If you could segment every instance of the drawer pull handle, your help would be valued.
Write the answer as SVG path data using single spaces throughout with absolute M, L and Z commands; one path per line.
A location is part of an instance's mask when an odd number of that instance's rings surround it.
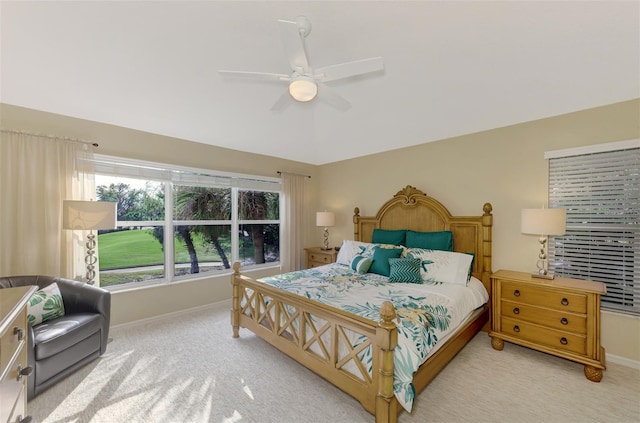
M 560 339 L 560 343 L 563 345 L 567 345 L 568 343 L 568 342 L 567 338 L 563 337 Z
M 560 320 L 560 321 L 562 325 L 567 325 L 568 323 L 568 319 L 564 317 Z
M 520 311 L 518 307 L 516 307 L 513 309 L 513 313 L 517 315 L 518 313 L 519 315 Z
M 27 416 L 23 418 L 22 415 L 18 415 L 17 420 L 15 420 L 19 423 L 31 423 L 33 419 L 32 420 L 32 416 Z
M 516 289 L 513 294 L 515 297 L 519 297 L 520 295 L 520 291 Z
M 520 329 L 518 325 L 515 325 L 514 328 L 514 332 L 519 333 L 520 331 Z
M 14 326 L 14 335 L 17 336 L 18 341 L 22 341 L 24 338 L 24 329 L 21 328 L 16 326 L 15 328 Z
M 23 376 L 29 376 L 33 371 L 33 367 L 29 366 L 23 368 L 21 364 L 19 364 L 17 369 L 18 371 L 17 381 L 19 382 L 21 381 Z
M 561 303 L 561 304 L 565 306 L 569 305 L 569 300 L 566 298 L 562 298 Z

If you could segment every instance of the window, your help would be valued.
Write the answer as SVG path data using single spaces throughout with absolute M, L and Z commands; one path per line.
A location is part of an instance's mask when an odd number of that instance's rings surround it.
M 200 274 L 229 271 L 233 262 L 238 261 L 245 267 L 279 263 L 280 205 L 280 180 L 276 178 L 265 178 L 186 168 L 96 155 L 94 162 L 96 177 L 96 193 L 98 201 L 116 201 L 118 205 L 118 229 L 98 232 L 100 285 L 105 287 L 188 279 Z
M 545 153 L 545 158 L 549 158 L 549 206 L 567 209 L 567 230 L 563 237 L 554 237 L 549 245 L 550 267 L 557 275 L 573 278 L 600 281 L 607 285 L 607 294 L 602 297 L 602 308 L 640 314 L 640 139 L 618 143 Z

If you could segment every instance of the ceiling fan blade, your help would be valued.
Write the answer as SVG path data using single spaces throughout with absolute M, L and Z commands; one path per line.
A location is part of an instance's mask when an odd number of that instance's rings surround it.
M 331 88 L 324 84 L 318 82 L 318 99 L 339 110 L 344 111 L 350 109 L 351 103 L 341 96 Z
M 314 72 L 314 76 L 320 81 L 331 81 L 382 70 L 385 68 L 381 57 L 375 57 L 366 59 L 328 66 L 318 69 Z
M 288 90 L 286 90 L 273 105 L 270 109 L 272 111 L 281 111 L 285 108 L 293 101 L 290 96 Z
M 310 70 L 305 47 L 304 38 L 310 33 L 310 22 L 305 17 L 297 17 L 296 21 L 278 20 L 282 42 L 283 42 L 284 50 L 287 55 L 292 70 L 301 74 L 308 74 Z
M 290 75 L 282 74 L 271 73 L 259 72 L 239 71 L 223 70 L 218 70 L 219 73 L 225 76 L 253 78 L 254 79 L 266 79 L 271 80 L 290 81 L 291 79 Z

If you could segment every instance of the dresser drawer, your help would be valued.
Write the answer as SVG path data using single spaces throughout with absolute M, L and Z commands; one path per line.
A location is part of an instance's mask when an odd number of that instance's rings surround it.
M 22 348 L 20 348 L 17 356 L 14 356 L 15 360 L 8 363 L 4 376 L 0 382 L 0 422 L 10 421 L 8 419 L 18 400 L 18 398 L 22 398 L 22 405 L 18 404 L 18 407 L 22 410 L 24 407 L 24 398 L 20 394 L 25 391 L 27 380 L 25 375 L 18 380 L 20 369 L 27 367 L 25 356 L 22 352 Z
M 502 300 L 501 305 L 501 312 L 502 316 L 508 317 L 552 328 L 584 335 L 587 331 L 586 319 L 586 315 L 548 309 L 544 309 L 539 307 L 512 301 Z
M 502 332 L 520 339 L 532 342 L 536 344 L 543 345 L 559 350 L 575 353 L 582 355 L 586 355 L 586 336 L 552 329 L 519 320 L 506 317 L 501 317 Z
M 502 299 L 521 303 L 541 306 L 566 311 L 577 313 L 586 313 L 587 307 L 587 296 L 582 294 L 562 292 L 557 290 L 545 289 L 541 287 L 534 287 L 521 284 L 506 282 L 502 282 Z
M 27 334 L 25 333 L 26 323 L 26 317 L 25 313 L 21 313 L 7 326 L 7 330 L 0 339 L 0 369 L 5 369 L 16 353 L 22 344 Z

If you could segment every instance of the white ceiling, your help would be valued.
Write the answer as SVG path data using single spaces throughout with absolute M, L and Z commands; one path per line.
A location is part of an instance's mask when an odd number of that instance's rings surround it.
M 580 110 L 640 97 L 640 2 L 636 1 L 501 1 L 285 1 L 153 1 L 13 2 L 1 1 L 1 51 L 0 102 L 231 148 L 316 164 L 322 164 Z M 318 101 L 290 104 L 280 113 L 269 110 L 287 86 L 272 82 L 233 79 L 217 74 L 220 69 L 290 73 L 276 20 L 306 15 L 314 27 L 306 42 L 311 65 L 317 67 L 382 55 L 386 70 L 327 84 L 353 104 L 345 113 Z

